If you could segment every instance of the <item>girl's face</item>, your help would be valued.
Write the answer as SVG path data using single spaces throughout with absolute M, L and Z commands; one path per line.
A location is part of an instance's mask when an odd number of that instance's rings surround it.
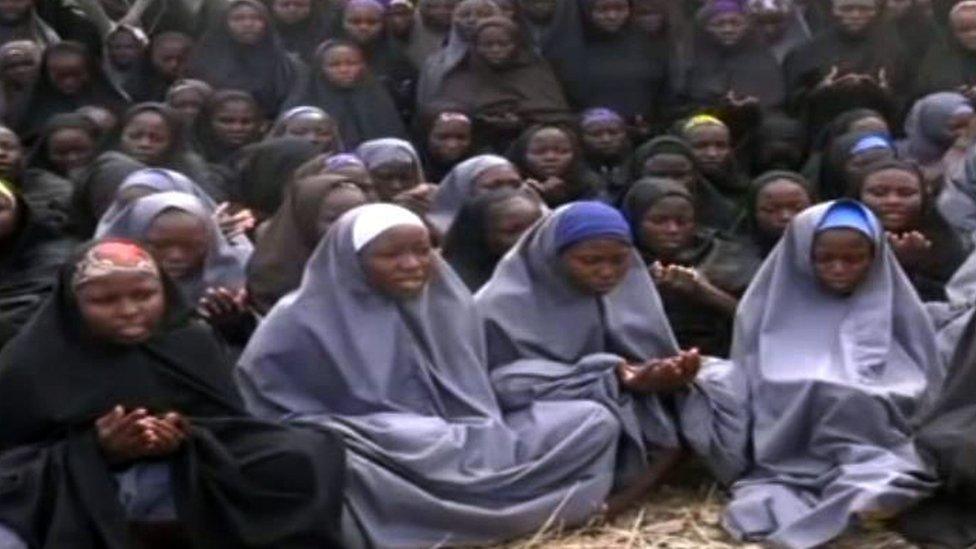
M 483 20 L 493 16 L 500 15 L 500 10 L 495 4 L 481 0 L 464 0 L 457 8 L 454 13 L 453 21 L 457 28 L 458 32 L 465 41 L 472 41 L 478 24 Z
M 526 161 L 531 172 L 536 177 L 545 178 L 562 176 L 570 167 L 574 159 L 575 152 L 571 138 L 562 130 L 557 128 L 544 128 L 535 133 L 530 139 L 526 151 Z
M 82 317 L 88 330 L 94 338 L 122 345 L 135 345 L 149 339 L 164 317 L 166 306 L 163 286 L 159 278 L 151 274 L 118 272 L 95 278 L 75 289 L 76 300 Z
M 356 186 L 348 185 L 336 189 L 331 192 L 322 200 L 316 221 L 316 235 L 318 240 L 324 237 L 335 221 L 345 213 L 357 207 L 368 203 L 368 198 L 364 192 Z
M 370 175 L 380 201 L 389 201 L 401 193 L 411 189 L 420 183 L 417 179 L 415 166 L 410 162 L 395 161 L 380 165 L 370 170 Z
M 706 32 L 719 44 L 725 47 L 732 47 L 740 43 L 745 36 L 749 28 L 749 21 L 745 14 L 732 12 L 726 13 L 719 13 L 708 20 L 705 27 Z
M 195 120 L 201 111 L 206 100 L 205 96 L 197 90 L 191 88 L 187 88 L 171 95 L 168 102 L 170 106 L 178 112 L 185 123 L 190 125 Z
M 472 142 L 472 127 L 469 121 L 458 117 L 450 119 L 438 118 L 434 123 L 430 131 L 428 142 L 431 155 L 442 162 L 453 162 L 459 160 L 470 149 Z
M 175 280 L 182 280 L 202 271 L 210 244 L 210 236 L 205 221 L 187 212 L 172 210 L 162 213 L 153 220 L 145 236 L 145 246 L 164 272 Z
M 89 84 L 91 77 L 87 61 L 84 56 L 71 52 L 62 52 L 48 57 L 47 76 L 54 87 L 61 93 L 67 96 L 73 96 L 78 94 Z
M 608 120 L 591 121 L 583 126 L 581 137 L 583 146 L 589 153 L 594 154 L 602 158 L 615 158 L 623 154 L 626 144 L 626 127 L 622 121 Z
M 654 177 L 668 179 L 680 183 L 688 189 L 693 192 L 697 178 L 692 161 L 683 155 L 675 153 L 660 153 L 648 158 L 644 166 L 643 175 L 649 177 Z
M 815 236 L 811 254 L 815 275 L 822 288 L 835 295 L 846 296 L 854 292 L 867 276 L 873 262 L 874 252 L 873 245 L 866 236 L 856 230 L 839 228 L 823 231 Z
M 169 39 L 153 45 L 150 58 L 153 66 L 163 76 L 171 80 L 175 80 L 181 76 L 184 71 L 191 47 L 190 40 L 181 40 Z
M 656 37 L 663 33 L 667 24 L 667 16 L 663 9 L 662 5 L 655 1 L 638 1 L 633 4 L 633 19 L 635 24 L 648 35 Z
M 921 216 L 924 200 L 922 183 L 916 174 L 898 169 L 887 169 L 873 173 L 866 177 L 861 186 L 860 200 L 877 215 L 886 231 L 900 233 L 915 229 Z
M 364 78 L 366 71 L 366 65 L 362 54 L 359 50 L 346 46 L 336 46 L 328 50 L 322 57 L 322 70 L 325 77 L 330 83 L 339 88 L 350 88 L 354 86 Z
M 137 39 L 135 35 L 128 31 L 120 31 L 115 33 L 108 39 L 107 46 L 107 54 L 110 61 L 114 66 L 125 69 L 134 66 L 144 54 L 145 46 Z
M 501 257 L 511 249 L 522 235 L 542 216 L 542 210 L 539 204 L 526 197 L 518 196 L 502 202 L 490 208 L 486 216 L 485 239 L 487 251 L 495 257 Z
M 4 242 L 14 234 L 16 230 L 18 221 L 18 213 L 16 203 L 5 196 L 0 196 L 0 242 Z
M 502 67 L 509 63 L 515 55 L 517 47 L 516 40 L 507 29 L 497 26 L 491 26 L 480 31 L 477 35 L 475 43 L 475 50 L 478 56 L 484 60 L 489 67 Z
M 833 0 L 833 13 L 839 25 L 844 32 L 850 35 L 860 35 L 874 22 L 878 15 L 878 0 Z
M 276 18 L 283 23 L 293 25 L 305 20 L 311 15 L 312 0 L 274 0 L 272 7 L 273 13 Z
M 244 4 L 237 6 L 230 11 L 227 17 L 227 25 L 229 33 L 233 40 L 243 45 L 253 46 L 261 42 L 266 37 L 268 23 L 265 18 L 263 13 L 257 8 L 250 5 Z
M 641 241 L 651 252 L 664 258 L 673 258 L 682 250 L 688 247 L 693 241 L 696 228 L 694 205 L 686 199 L 678 196 L 669 196 L 659 200 L 648 209 L 641 220 Z
M 174 137 L 171 133 L 170 128 L 161 114 L 151 111 L 144 111 L 134 116 L 123 129 L 120 141 L 120 147 L 124 153 L 135 159 L 148 165 L 152 165 L 161 159 L 169 150 L 173 143 Z
M 234 147 L 240 147 L 257 139 L 261 128 L 260 116 L 254 104 L 248 101 L 240 100 L 231 100 L 223 103 L 216 108 L 211 119 L 211 128 L 217 139 L 227 145 Z
M 381 7 L 368 4 L 354 4 L 346 8 L 343 21 L 343 27 L 349 38 L 361 45 L 372 43 L 379 38 L 383 30 L 384 15 Z
M 422 20 L 425 26 L 438 31 L 446 31 L 450 29 L 453 14 L 458 4 L 459 0 L 424 0 L 419 3 L 419 9 Z
M 728 168 L 732 152 L 729 132 L 727 128 L 714 124 L 706 124 L 693 129 L 686 133 L 686 138 L 693 151 L 704 173 L 710 176 L 722 175 Z
M 334 122 L 319 115 L 298 116 L 286 123 L 283 135 L 305 139 L 315 145 L 320 152 L 331 152 L 337 149 L 336 128 Z
M 19 138 L 15 133 L 6 128 L 0 128 L 0 177 L 16 180 L 19 176 L 23 168 L 24 154 L 23 148 Z
M 432 273 L 433 251 L 429 232 L 424 227 L 408 226 L 397 226 L 383 232 L 364 248 L 360 255 L 362 264 L 368 283 L 379 292 L 395 300 L 408 300 L 420 295 L 429 281 Z
M 96 144 L 91 135 L 80 128 L 63 128 L 53 132 L 48 139 L 47 150 L 48 161 L 62 174 L 68 174 L 73 171 L 87 166 L 95 156 Z
M 570 282 L 577 290 L 586 295 L 599 296 L 608 294 L 622 282 L 630 267 L 633 253 L 630 245 L 617 239 L 605 238 L 596 238 L 579 242 L 565 250 L 560 257 L 562 266 Z
M 414 13 L 410 6 L 403 4 L 397 4 L 389 7 L 386 14 L 386 25 L 391 34 L 398 38 L 406 39 L 410 34 L 412 30 Z
M 964 49 L 971 51 L 976 51 L 976 10 L 970 9 L 964 9 L 957 12 L 950 20 L 951 29 L 955 38 Z
M 504 165 L 500 165 L 488 169 L 483 172 L 475 179 L 474 194 L 477 195 L 490 191 L 504 188 L 517 189 L 522 185 L 522 180 L 520 175 L 514 166 Z
M 811 200 L 806 190 L 795 182 L 787 179 L 782 179 L 766 184 L 757 195 L 754 213 L 758 230 L 767 236 L 780 237 L 794 217 L 811 205 Z
M 630 16 L 630 5 L 628 0 L 593 0 L 590 16 L 593 25 L 599 30 L 606 33 L 615 33 L 621 30 L 626 24 Z

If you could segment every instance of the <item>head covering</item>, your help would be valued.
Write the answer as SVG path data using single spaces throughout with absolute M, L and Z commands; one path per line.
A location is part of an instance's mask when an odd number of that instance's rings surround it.
M 76 265 L 75 272 L 71 280 L 72 289 L 76 290 L 83 285 L 100 278 L 118 273 L 144 274 L 158 279 L 160 275 L 159 268 L 148 252 L 133 243 L 127 241 L 107 239 L 99 242 L 87 250 Z
M 558 254 L 570 247 L 584 241 L 600 238 L 610 238 L 631 244 L 632 240 L 630 228 L 623 216 L 615 209 L 600 202 L 592 201 L 582 201 L 567 205 L 556 226 L 554 234 L 554 245 Z
M 896 150 L 893 144 L 883 136 L 868 132 L 850 132 L 842 135 L 834 140 L 829 150 L 824 154 L 820 171 L 817 193 L 821 198 L 838 198 L 846 195 L 855 181 L 849 181 L 846 169 L 847 164 L 855 155 L 874 150 L 889 150 L 892 157 L 896 156 Z
M 611 487 L 619 433 L 611 416 L 598 404 L 576 400 L 542 404 L 529 403 L 517 414 L 506 414 L 499 406 L 486 367 L 480 319 L 467 289 L 437 254 L 431 257 L 431 278 L 420 295 L 397 301 L 371 287 L 353 242 L 359 217 L 377 209 L 371 204 L 349 211 L 331 228 L 310 259 L 298 292 L 281 301 L 259 326 L 239 362 L 237 373 L 249 410 L 258 416 L 307 422 L 338 429 L 349 442 L 347 505 L 370 545 L 379 547 L 483 544 L 538 529 L 548 518 L 576 525 L 599 507 Z M 355 332 L 369 337 L 348 337 Z
M 747 11 L 743 1 L 737 0 L 707 0 L 704 4 L 698 11 L 696 15 L 696 20 L 701 24 L 706 23 L 719 14 L 732 13 L 737 13 L 745 15 Z
M 99 127 L 86 116 L 72 112 L 53 116 L 45 123 L 28 155 L 26 164 L 30 168 L 39 168 L 64 176 L 69 174 L 58 173 L 58 169 L 50 162 L 48 146 L 50 138 L 54 133 L 66 129 L 77 129 L 89 135 L 94 145 L 96 151 L 100 144 L 101 134 Z
M 436 230 L 442 235 L 446 234 L 450 229 L 456 215 L 464 203 L 476 193 L 475 185 L 478 178 L 487 171 L 498 167 L 507 166 L 517 171 L 514 165 L 506 159 L 496 155 L 487 154 L 473 157 L 455 166 L 439 185 L 433 200 L 427 219 Z
M 873 243 L 878 240 L 881 229 L 876 219 L 864 205 L 853 200 L 843 199 L 832 202 L 830 208 L 826 211 L 815 229 L 815 235 L 833 229 L 850 229 L 860 233 Z
M 360 214 L 355 220 L 352 230 L 352 238 L 353 248 L 356 252 L 360 252 L 376 238 L 386 231 L 396 227 L 407 226 L 426 228 L 420 217 L 406 209 L 390 204 L 375 204 L 362 207 Z
M 258 0 L 232 0 L 220 16 L 215 17 L 195 46 L 186 70 L 188 76 L 201 79 L 218 88 L 243 90 L 249 92 L 261 107 L 266 118 L 272 118 L 276 115 L 298 79 L 297 63 L 289 57 L 274 26 L 268 8 Z M 266 23 L 266 31 L 259 43 L 252 45 L 241 44 L 232 37 L 228 27 L 228 19 L 231 12 L 243 6 L 249 7 L 257 11 Z
M 340 39 L 333 39 L 319 45 L 311 64 L 312 70 L 305 86 L 296 88 L 283 106 L 287 109 L 299 106 L 315 106 L 331 114 L 336 120 L 345 145 L 351 149 L 365 141 L 387 137 L 407 137 L 407 132 L 399 111 L 389 91 L 377 77 L 368 73 L 364 79 L 349 88 L 340 88 L 328 80 L 321 69 L 325 57 L 330 50 L 339 47 L 347 47 L 362 52 L 362 48 L 353 42 Z
M 268 216 L 277 210 L 281 203 L 283 190 L 291 179 L 297 169 L 310 160 L 318 153 L 317 146 L 305 139 L 294 137 L 279 137 L 248 145 L 241 150 L 238 166 L 238 188 L 236 192 L 238 198 L 244 205 Z
M 337 122 L 329 113 L 317 107 L 309 106 L 298 106 L 290 109 L 279 115 L 268 133 L 268 138 L 282 137 L 286 135 L 288 124 L 294 120 L 306 118 L 316 119 L 320 119 L 329 124 L 332 129 L 335 139 L 332 151 L 322 151 L 334 153 L 346 150 L 342 139 Z
M 243 287 L 245 279 L 245 267 L 247 258 L 236 252 L 222 236 L 207 207 L 198 199 L 192 195 L 180 192 L 164 192 L 141 198 L 129 205 L 114 222 L 96 233 L 96 238 L 111 237 L 131 239 L 137 241 L 143 241 L 156 218 L 168 210 L 176 210 L 188 213 L 204 222 L 207 228 L 209 245 L 202 272 L 193 274 L 185 280 L 177 281 L 187 300 L 193 302 L 200 298 L 208 288 L 223 287 L 233 290 Z
M 736 232 L 740 235 L 741 239 L 754 244 L 757 261 L 762 261 L 779 241 L 781 235 L 769 235 L 760 230 L 756 216 L 758 198 L 763 189 L 775 181 L 787 180 L 801 187 L 806 193 L 810 200 L 811 205 L 817 202 L 816 197 L 807 180 L 804 176 L 796 172 L 781 170 L 771 170 L 754 179 L 750 187 L 745 214 L 737 227 Z
M 724 524 L 737 538 L 760 539 L 786 546 L 813 546 L 823 544 L 843 532 L 858 514 L 895 513 L 927 495 L 935 483 L 911 443 L 910 418 L 927 388 L 941 384 L 943 369 L 936 352 L 934 331 L 925 310 L 899 265 L 876 218 L 862 205 L 830 202 L 807 209 L 793 220 L 782 240 L 766 261 L 738 306 L 732 359 L 750 384 L 754 466 L 751 473 L 732 488 L 733 496 Z M 818 283 L 810 256 L 816 233 L 831 210 L 859 207 L 872 228 L 875 253 L 866 277 L 849 297 L 831 294 Z
M 70 539 L 85 546 L 125 546 L 131 538 L 125 510 L 116 497 L 120 482 L 97 445 L 93 420 L 120 405 L 129 410 L 142 406 L 155 415 L 176 411 L 192 419 L 193 426 L 177 458 L 158 462 L 173 473 L 165 475 L 165 487 L 147 491 L 170 495 L 180 509 L 195 509 L 184 523 L 190 537 L 213 547 L 240 547 L 297 543 L 334 548 L 342 500 L 343 456 L 340 442 L 327 434 L 289 429 L 248 417 L 229 370 L 225 354 L 211 328 L 190 319 L 190 310 L 164 274 L 165 316 L 147 341 L 128 345 L 114 344 L 93 335 L 83 317 L 71 282 L 85 262 L 76 257 L 64 263 L 58 286 L 27 328 L 0 353 L 0 408 L 7 420 L 0 425 L 0 449 L 4 450 L 3 469 L 20 479 L 16 489 L 30 490 L 42 484 L 63 495 L 55 509 L 35 498 L 21 498 L 2 507 L 0 518 L 4 525 L 30 539 Z M 100 258 L 108 246 L 117 250 L 119 243 L 94 243 Z M 140 487 L 157 481 L 139 473 Z M 144 461 L 133 470 L 151 471 Z M 277 467 L 252 467 L 256 464 L 288 464 Z M 7 451 L 30 446 L 30 452 Z M 150 507 L 147 498 L 135 498 Z M 79 519 L 88 525 L 78 529 Z
M 974 113 L 973 108 L 969 100 L 961 94 L 954 92 L 940 92 L 925 96 L 917 101 L 910 110 L 905 123 L 908 156 L 926 165 L 941 160 L 953 143 L 954 139 L 949 124 L 952 118 L 961 113 Z
M 633 184 L 625 196 L 621 205 L 621 210 L 631 227 L 635 242 L 642 247 L 643 243 L 639 228 L 646 213 L 652 206 L 664 198 L 673 197 L 683 198 L 694 206 L 694 198 L 690 191 L 684 186 L 669 179 L 650 177 L 642 177 Z
M 261 107 L 250 93 L 240 90 L 222 89 L 216 91 L 208 97 L 192 125 L 192 134 L 193 148 L 210 164 L 231 164 L 234 159 L 234 155 L 244 146 L 259 139 L 262 131 L 264 114 Z M 227 142 L 217 134 L 214 128 L 214 120 L 217 113 L 228 103 L 245 103 L 253 112 L 255 117 L 253 130 L 249 137 L 249 142 L 242 145 L 233 145 Z
M 268 312 L 279 299 L 298 287 L 307 262 L 320 240 L 319 214 L 323 203 L 335 191 L 352 188 L 361 189 L 360 182 L 346 175 L 327 173 L 293 179 L 285 188 L 283 201 L 278 210 L 259 231 L 254 252 L 249 261 L 247 271 L 248 287 L 251 300 L 261 312 Z
M 624 124 L 625 120 L 617 113 L 611 109 L 598 107 L 596 108 L 591 108 L 583 111 L 580 116 L 580 126 L 584 128 L 590 124 L 600 122 L 612 122 Z
M 414 166 L 415 175 L 418 184 L 426 180 L 421 161 L 418 154 L 411 143 L 402 139 L 394 138 L 381 138 L 365 142 L 358 146 L 355 153 L 370 171 L 389 163 L 408 163 Z

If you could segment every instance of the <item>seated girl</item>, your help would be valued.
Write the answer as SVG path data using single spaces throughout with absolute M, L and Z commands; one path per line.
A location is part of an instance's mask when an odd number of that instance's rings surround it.
M 934 207 L 932 198 L 921 171 L 915 164 L 897 160 L 889 160 L 873 164 L 864 170 L 860 183 L 853 188 L 850 194 L 868 206 L 879 219 L 897 259 L 923 301 L 946 301 L 946 283 L 967 258 L 967 247 Z
M 299 290 L 278 304 L 256 332 L 238 366 L 237 379 L 250 411 L 262 417 L 336 428 L 349 443 L 346 502 L 360 532 L 344 529 L 344 542 L 349 546 L 399 547 L 458 546 L 490 543 L 538 530 L 544 523 L 579 524 L 600 509 L 614 481 L 619 424 L 602 405 L 581 399 L 541 402 L 510 414 L 500 409 L 489 379 L 481 327 L 469 291 L 432 249 L 430 234 L 420 217 L 396 205 L 376 204 L 355 208 L 337 221 L 311 257 Z M 361 330 L 370 337 L 350 337 Z
M 533 402 L 572 397 L 599 400 L 617 415 L 625 429 L 620 454 L 633 468 L 630 473 L 641 470 L 649 453 L 655 459 L 680 447 L 684 441 L 705 458 L 719 479 L 728 480 L 742 472 L 746 428 L 738 404 L 744 388 L 735 387 L 728 364 L 711 361 L 699 376 L 699 350 L 680 351 L 651 278 L 634 247 L 631 229 L 619 211 L 598 202 L 585 201 L 563 206 L 535 225 L 500 262 L 491 278 L 475 296 L 479 313 L 485 323 L 489 367 L 502 406 L 515 411 Z
M 473 293 L 488 281 L 499 261 L 526 231 L 543 216 L 546 209 L 536 193 L 526 188 L 501 188 L 487 191 L 467 199 L 461 207 L 451 228 L 445 235 L 442 255 Z
M 367 167 L 374 189 L 379 201 L 399 204 L 421 215 L 425 215 L 430 207 L 430 203 L 436 187 L 427 183 L 420 158 L 412 144 L 404 140 L 393 138 L 382 138 L 363 143 L 356 149 L 356 153 Z
M 631 224 L 635 245 L 657 286 L 669 321 L 679 344 L 686 348 L 697 348 L 707 355 L 726 357 L 729 351 L 732 324 L 738 296 L 742 294 L 759 266 L 758 262 L 744 254 L 741 244 L 699 224 L 692 194 L 683 186 L 670 180 L 646 178 L 636 181 L 625 198 L 621 209 Z
M 0 541 L 16 540 L 12 547 L 76 546 L 129 547 L 140 541 L 175 548 L 197 544 L 212 547 L 338 547 L 338 527 L 342 504 L 344 458 L 341 440 L 325 431 L 285 427 L 248 417 L 235 387 L 226 360 L 210 330 L 190 320 L 179 294 L 147 251 L 128 241 L 104 240 L 89 246 L 62 268 L 57 288 L 33 321 L 0 355 L 0 412 L 5 419 L 0 427 L 0 465 L 5 481 L 0 500 Z
M 268 132 L 267 138 L 290 137 L 295 137 L 307 140 L 315 146 L 319 154 L 338 154 L 346 149 L 339 131 L 338 124 L 334 118 L 325 111 L 317 107 L 305 106 L 297 106 L 281 114 Z
M 744 215 L 737 225 L 735 233 L 738 238 L 748 249 L 746 253 L 761 264 L 780 240 L 791 220 L 797 215 L 815 203 L 816 199 L 806 179 L 798 173 L 786 171 L 774 170 L 765 173 L 755 179 L 751 185 Z
M 507 155 L 525 177 L 532 179 L 531 184 L 539 193 L 550 207 L 555 207 L 572 201 L 593 199 L 605 196 L 600 178 L 586 167 L 581 146 L 575 133 L 560 125 L 548 125 L 530 126 L 513 144 Z
M 433 199 L 430 212 L 427 216 L 427 221 L 442 236 L 448 232 L 463 204 L 470 199 L 491 190 L 503 188 L 517 189 L 524 184 L 517 168 L 505 158 L 494 155 L 479 155 L 457 165 L 439 184 Z
M 628 135 L 628 127 L 625 119 L 611 109 L 595 108 L 582 112 L 579 123 L 581 142 L 587 166 L 590 170 L 599 176 L 606 191 L 611 204 L 619 204 L 633 180 L 633 145 Z
M 944 371 L 937 355 L 933 328 L 920 301 L 896 262 L 879 221 L 864 205 L 845 199 L 812 207 L 793 219 L 780 244 L 772 251 L 739 305 L 732 356 L 736 369 L 746 377 L 751 397 L 748 406 L 751 417 L 751 469 L 735 483 L 723 525 L 735 538 L 789 547 L 814 547 L 828 542 L 856 522 L 890 517 L 927 495 L 935 486 L 934 479 L 912 444 L 911 415 L 917 411 L 925 391 L 941 384 Z
M 238 151 L 243 147 L 260 139 L 264 128 L 264 115 L 256 100 L 247 92 L 239 90 L 226 89 L 216 91 L 204 104 L 192 127 L 193 148 L 209 164 L 232 164 Z
M 474 137 L 474 127 L 471 118 L 456 108 L 441 108 L 431 112 L 419 112 L 421 140 L 419 138 L 421 156 L 424 161 L 424 169 L 432 181 L 441 181 L 458 164 L 473 155 L 477 149 Z

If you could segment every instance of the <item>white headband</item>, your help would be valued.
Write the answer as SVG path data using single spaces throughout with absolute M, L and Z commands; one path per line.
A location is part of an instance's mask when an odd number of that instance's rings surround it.
M 417 215 L 402 207 L 390 204 L 370 204 L 362 207 L 353 222 L 352 235 L 353 247 L 356 252 L 360 251 L 382 233 L 394 227 L 403 226 L 412 226 L 426 228 L 422 220 Z

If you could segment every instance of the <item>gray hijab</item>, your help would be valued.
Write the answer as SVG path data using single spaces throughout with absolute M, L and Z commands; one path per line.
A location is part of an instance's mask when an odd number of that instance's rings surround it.
M 369 286 L 354 244 L 362 225 L 383 208 L 402 208 L 376 203 L 348 211 L 331 228 L 310 259 L 299 289 L 279 302 L 256 331 L 238 364 L 237 378 L 249 410 L 261 417 L 317 424 L 338 430 L 346 438 L 348 449 L 347 503 L 363 534 L 374 547 L 426 547 L 489 543 L 537 530 L 549 517 L 571 524 L 582 522 L 600 507 L 612 484 L 620 426 L 602 406 L 588 401 L 542 402 L 510 415 L 500 409 L 488 378 L 481 327 L 471 297 L 463 283 L 439 257 L 434 258 L 432 277 L 420 296 L 397 302 Z
M 972 244 L 974 240 L 973 236 L 976 231 L 976 147 L 970 147 L 967 152 L 967 158 L 960 173 L 947 174 L 945 184 L 936 201 L 937 208 L 945 219 L 967 244 Z
M 733 486 L 724 526 L 739 540 L 767 540 L 775 546 L 810 547 L 824 544 L 844 531 L 859 516 L 891 516 L 926 495 L 935 485 L 911 442 L 910 416 L 915 412 L 926 389 L 940 383 L 944 373 L 938 357 L 932 325 L 922 305 L 887 244 L 879 221 L 863 206 L 855 203 L 870 226 L 875 252 L 867 277 L 849 297 L 839 297 L 824 291 L 816 280 L 810 254 L 819 225 L 835 202 L 815 206 L 796 216 L 739 303 L 731 360 L 748 381 L 752 422 L 752 471 Z
M 239 253 L 224 239 L 205 204 L 198 198 L 182 192 L 163 192 L 141 198 L 130 204 L 110 223 L 99 228 L 94 238 L 116 237 L 142 242 L 155 218 L 168 210 L 177 210 L 186 212 L 204 221 L 210 234 L 210 246 L 201 272 L 188 279 L 175 281 L 184 293 L 184 297 L 191 303 L 195 303 L 209 287 L 221 287 L 236 291 L 244 286 L 245 276 L 246 257 L 242 258 Z
M 634 362 L 674 356 L 679 350 L 654 284 L 636 250 L 632 251 L 631 266 L 623 281 L 610 293 L 599 298 L 585 295 L 573 288 L 562 270 L 556 243 L 557 226 L 572 204 L 558 208 L 528 231 L 498 265 L 493 276 L 475 296 L 479 312 L 485 323 L 488 346 L 488 360 L 495 386 L 505 405 L 516 406 L 521 402 L 558 395 L 598 400 L 614 412 L 623 426 L 628 444 L 641 452 L 638 461 L 659 450 L 680 447 L 683 441 L 703 457 L 719 480 L 729 481 L 742 472 L 746 427 L 739 406 L 744 388 L 735 386 L 729 363 L 710 359 L 695 383 L 675 395 L 675 412 L 669 411 L 658 396 L 632 396 L 619 388 L 614 369 L 623 361 Z
M 395 162 L 411 162 L 415 168 L 415 173 L 418 183 L 425 183 L 426 177 L 423 171 L 421 159 L 412 144 L 405 140 L 397 138 L 381 138 L 364 142 L 357 147 L 355 153 L 363 162 L 369 171 L 388 163 Z
M 187 177 L 179 172 L 167 169 L 157 168 L 143 168 L 126 177 L 115 193 L 116 197 L 98 222 L 96 233 L 101 234 L 121 216 L 130 203 L 122 198 L 126 190 L 137 187 L 148 189 L 154 193 L 173 192 L 182 192 L 196 197 L 212 215 L 218 205 L 209 194 Z M 229 240 L 233 254 L 246 262 L 253 251 L 253 245 L 246 236 L 240 235 Z
M 427 216 L 427 221 L 442 235 L 447 234 L 458 213 L 466 201 L 471 198 L 474 193 L 476 180 L 487 171 L 497 167 L 508 166 L 518 171 L 511 162 L 504 158 L 493 154 L 486 154 L 473 157 L 456 165 L 440 183 L 433 199 L 431 209 Z

